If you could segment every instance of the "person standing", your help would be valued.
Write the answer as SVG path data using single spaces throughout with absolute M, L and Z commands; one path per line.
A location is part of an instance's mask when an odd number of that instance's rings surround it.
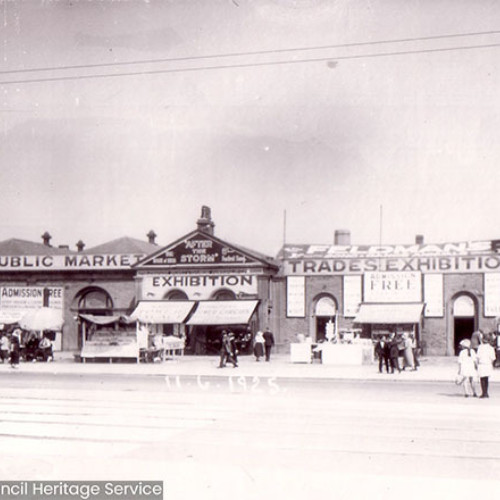
M 0 356 L 2 363 L 9 359 L 9 348 L 10 348 L 9 344 L 9 340 L 6 334 L 2 334 L 2 335 L 0 339 Z
M 480 398 L 489 398 L 488 390 L 489 386 L 489 378 L 493 371 L 493 365 L 496 356 L 494 350 L 488 340 L 488 339 L 483 336 L 481 343 L 478 348 L 477 352 L 478 374 L 480 379 L 481 389 L 481 394 Z
M 10 346 L 10 363 L 12 368 L 18 368 L 19 364 L 20 354 L 20 340 L 18 334 L 14 332 L 11 337 Z
M 482 332 L 479 330 L 477 330 L 472 333 L 470 341 L 471 343 L 471 348 L 474 349 L 477 353 L 478 348 L 481 343 L 482 337 Z
M 391 336 L 389 344 L 389 352 L 391 368 L 391 373 L 394 373 L 396 369 L 400 374 L 401 370 L 399 364 L 399 343 L 395 331 Z
M 475 350 L 471 348 L 471 343 L 467 338 L 458 343 L 461 349 L 458 359 L 458 374 L 462 379 L 462 383 L 464 390 L 464 396 L 467 397 L 472 396 L 477 397 L 477 391 L 476 393 L 475 383 L 478 374 L 476 369 L 477 359 Z
M 411 370 L 415 370 L 415 364 L 413 354 L 413 349 L 412 342 L 407 333 L 403 333 L 403 357 L 404 361 L 403 370 L 407 368 Z
M 259 359 L 264 356 L 264 348 L 265 340 L 262 331 L 259 330 L 256 334 L 254 340 L 254 354 L 257 362 L 261 360 Z
M 268 326 L 263 334 L 264 340 L 265 355 L 265 359 L 268 363 L 270 360 L 271 352 L 272 348 L 275 344 L 274 337 L 272 333 L 269 328 Z
M 389 351 L 389 344 L 388 344 L 385 336 L 381 336 L 375 346 L 375 353 L 378 359 L 379 363 L 379 373 L 383 373 L 383 367 L 385 364 L 386 373 L 389 373 L 389 358 L 390 360 Z

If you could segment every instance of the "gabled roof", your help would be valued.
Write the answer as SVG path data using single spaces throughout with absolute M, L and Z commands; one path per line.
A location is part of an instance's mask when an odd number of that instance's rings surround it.
M 48 246 L 43 244 L 15 238 L 11 238 L 0 242 L 0 255 L 62 255 L 76 253 L 68 248 L 61 248 Z
M 86 249 L 80 253 L 89 254 L 144 254 L 148 255 L 158 250 L 158 245 L 133 238 L 125 236 L 97 246 Z
M 139 268 L 191 267 L 219 267 L 223 266 L 234 267 L 269 267 L 278 269 L 278 265 L 274 259 L 257 252 L 229 243 L 198 229 L 180 238 L 169 245 L 158 249 L 136 264 L 134 267 Z

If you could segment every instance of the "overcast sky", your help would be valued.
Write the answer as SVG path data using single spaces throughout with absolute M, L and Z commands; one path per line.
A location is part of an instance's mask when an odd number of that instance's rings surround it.
M 416 234 L 423 234 L 427 243 L 500 238 L 498 223 L 500 183 L 500 45 L 500 2 L 493 0 L 169 0 L 161 1 L 75 0 L 1 0 L 0 145 L 0 241 L 13 237 L 42 242 L 40 235 L 48 229 L 54 245 L 75 243 L 81 239 L 90 247 L 125 235 L 145 240 L 147 232 L 153 228 L 164 246 L 194 229 L 203 205 L 211 206 L 216 236 L 274 256 L 284 240 L 284 213 L 286 209 L 286 240 L 291 243 L 332 243 L 335 229 L 349 229 L 353 244 L 379 244 L 381 230 L 383 243 L 412 244 Z M 389 51 L 407 54 L 376 57 Z M 481 35 L 429 38 L 485 32 Z M 19 71 L 57 67 L 49 71 Z

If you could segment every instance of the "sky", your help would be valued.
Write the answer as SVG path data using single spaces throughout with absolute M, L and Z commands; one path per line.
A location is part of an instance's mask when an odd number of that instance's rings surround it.
M 166 245 L 195 229 L 203 205 L 210 206 L 217 237 L 274 256 L 284 244 L 332 244 L 335 229 L 350 230 L 352 244 L 413 244 L 418 233 L 428 244 L 500 238 L 498 221 L 500 181 L 500 2 L 493 0 L 70 0 L 0 0 L 0 241 L 15 238 L 41 242 L 41 235 L 48 230 L 55 246 L 85 241 L 87 248 L 125 236 L 144 240 L 152 228 L 160 245 Z

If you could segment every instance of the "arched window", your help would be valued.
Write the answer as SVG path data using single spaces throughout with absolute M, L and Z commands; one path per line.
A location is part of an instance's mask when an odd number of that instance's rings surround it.
M 166 300 L 175 301 L 181 301 L 188 300 L 188 297 L 186 293 L 180 290 L 173 290 L 166 294 L 165 298 Z
M 475 317 L 475 307 L 474 302 L 470 296 L 466 295 L 462 295 L 457 297 L 453 304 L 453 317 Z
M 223 289 L 216 292 L 215 293 L 212 298 L 214 300 L 236 300 L 236 297 L 234 293 L 230 290 Z
M 336 312 L 336 305 L 334 299 L 328 296 L 324 296 L 317 301 L 315 308 L 315 316 L 335 316 Z
M 113 307 L 112 299 L 107 292 L 101 289 L 95 288 L 83 292 L 80 297 L 78 304 L 78 308 L 80 312 L 103 314 L 112 311 Z

